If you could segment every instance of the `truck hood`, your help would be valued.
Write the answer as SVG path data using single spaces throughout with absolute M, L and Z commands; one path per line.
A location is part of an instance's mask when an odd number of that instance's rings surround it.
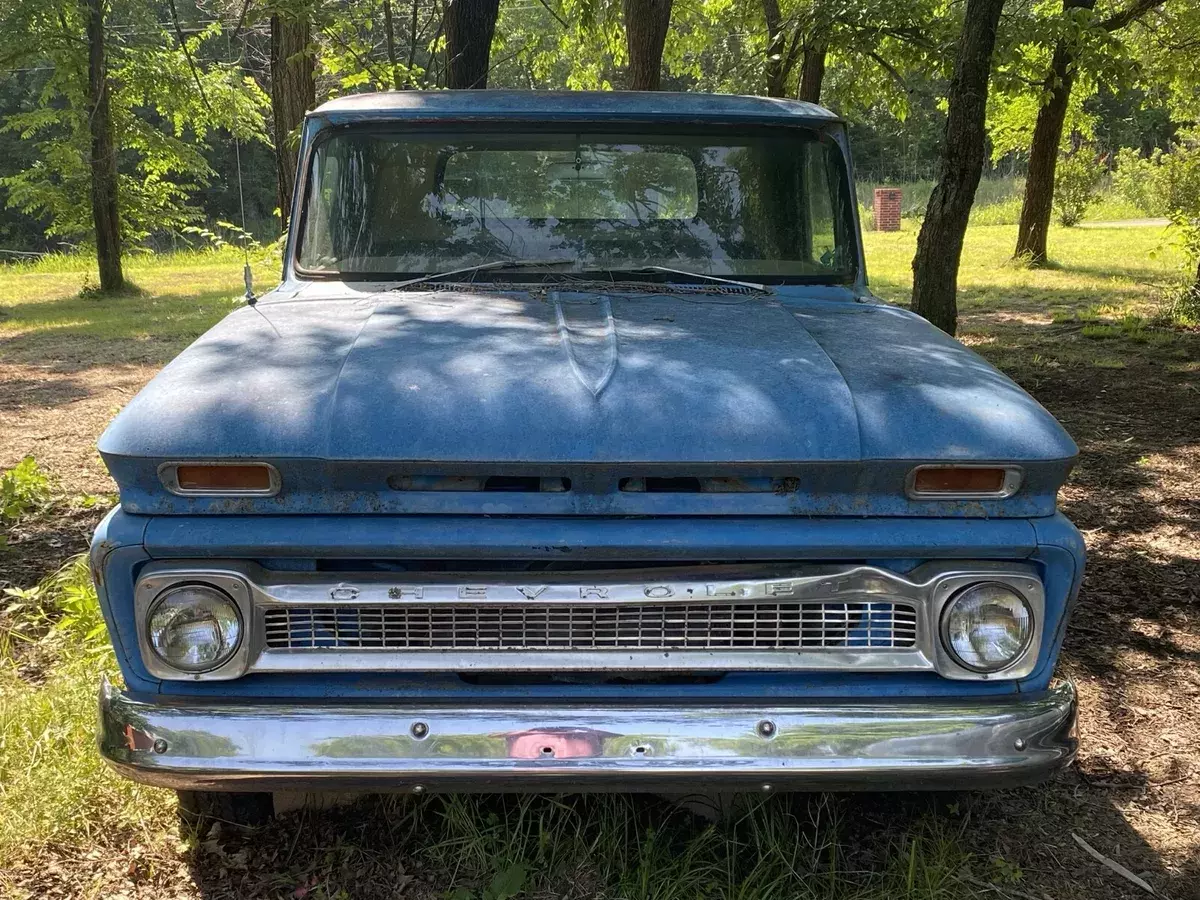
M 1077 448 L 1054 419 L 1014 383 L 969 350 L 910 313 L 887 306 L 815 299 L 785 300 L 752 295 L 451 291 L 371 293 L 347 290 L 318 299 L 266 300 L 231 314 L 169 364 L 120 414 L 100 439 L 100 450 L 122 487 L 146 478 L 146 465 L 175 460 L 254 458 L 276 462 L 401 465 L 433 476 L 482 468 L 536 465 L 549 476 L 590 467 L 649 467 L 672 475 L 694 470 L 758 475 L 818 464 L 859 469 L 867 461 L 1000 461 L 1052 465 L 1060 482 Z

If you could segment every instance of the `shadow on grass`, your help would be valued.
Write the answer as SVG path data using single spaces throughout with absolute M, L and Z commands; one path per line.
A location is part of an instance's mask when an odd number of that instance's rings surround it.
M 1182 872 L 1169 872 L 1117 809 L 1100 795 L 1079 800 L 1068 776 L 1048 786 L 991 794 L 789 794 L 722 798 L 723 817 L 699 817 L 685 808 L 649 795 L 446 795 L 417 799 L 394 795 L 365 796 L 345 808 L 291 812 L 256 833 L 200 835 L 188 857 L 192 879 L 206 900 L 253 896 L 454 897 L 499 900 L 509 897 L 758 898 L 964 898 L 1052 893 L 1055 898 L 1098 900 L 1128 896 L 1129 885 L 1085 854 L 1070 837 L 1072 833 L 1146 877 L 1164 896 L 1184 900 L 1200 871 L 1200 861 Z M 712 800 L 696 797 L 692 807 Z
M 10 335 L 0 331 L 0 362 L 45 367 L 57 372 L 71 372 L 98 366 L 128 363 L 162 366 L 239 304 L 231 291 L 209 291 L 186 297 L 126 293 L 98 298 L 77 295 L 53 300 L 20 304 L 9 308 L 4 324 Z
M 87 281 L 79 291 L 78 299 L 96 301 L 117 300 L 135 298 L 145 298 L 150 293 L 130 279 L 127 278 L 122 286 L 116 289 L 107 289 Z

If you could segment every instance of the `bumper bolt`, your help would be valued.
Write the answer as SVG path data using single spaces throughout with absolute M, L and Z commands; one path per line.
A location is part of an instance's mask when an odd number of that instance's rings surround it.
M 1017 738 L 1014 742 L 1014 746 L 1017 751 L 1024 751 L 1026 748 L 1026 741 L 1022 738 Z
M 760 735 L 765 738 L 773 737 L 776 732 L 776 725 L 770 720 L 761 720 L 757 726 L 757 730 Z
M 425 791 L 425 786 L 418 784 L 413 786 L 412 793 L 416 795 L 422 795 Z
M 165 754 L 169 748 L 168 742 L 161 738 L 154 740 L 153 747 L 153 751 L 158 754 Z
M 760 787 L 763 793 L 768 793 L 772 791 L 773 787 L 771 784 L 764 784 Z
M 410 731 L 413 737 L 419 740 L 425 738 L 427 735 L 429 730 L 426 723 L 417 721 L 412 725 Z

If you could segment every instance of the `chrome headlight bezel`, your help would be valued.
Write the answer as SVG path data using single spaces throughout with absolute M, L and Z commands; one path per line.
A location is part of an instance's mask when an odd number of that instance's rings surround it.
M 148 572 L 138 580 L 135 590 L 135 607 L 138 641 L 142 662 L 151 676 L 166 680 L 228 680 L 240 677 L 247 670 L 255 635 L 250 592 L 247 582 L 234 574 L 197 568 L 193 571 L 182 569 Z M 226 659 L 211 667 L 191 669 L 178 668 L 160 656 L 151 641 L 150 632 L 152 617 L 159 603 L 174 591 L 187 587 L 211 588 L 222 594 L 232 602 L 240 621 L 239 639 L 233 651 Z
M 1027 576 L 1012 572 L 1010 566 L 1007 571 L 992 574 L 984 570 L 950 576 L 940 582 L 935 592 L 935 608 L 931 610 L 931 633 L 936 636 L 935 643 L 939 672 L 945 677 L 962 680 L 1014 680 L 1029 676 L 1036 669 L 1042 644 L 1045 612 L 1045 596 L 1043 583 L 1032 572 Z M 1029 612 L 1031 628 L 1018 653 L 1004 666 L 994 669 L 978 668 L 961 659 L 951 646 L 948 633 L 948 620 L 954 603 L 971 589 L 986 584 L 994 584 L 1009 590 L 1020 598 Z

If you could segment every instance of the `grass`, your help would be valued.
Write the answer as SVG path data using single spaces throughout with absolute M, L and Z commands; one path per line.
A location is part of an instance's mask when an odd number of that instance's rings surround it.
M 219 251 L 196 251 L 170 255 L 135 255 L 126 262 L 125 271 L 132 290 L 116 296 L 95 296 L 94 262 L 80 256 L 52 255 L 32 263 L 19 263 L 0 267 L 0 362 L 38 362 L 47 357 L 79 365 L 100 362 L 164 363 L 242 301 L 241 253 L 231 249 Z M 269 254 L 262 251 L 251 259 L 256 288 L 261 293 L 279 282 L 279 262 Z
M 0 872 L 16 863 L 21 857 L 47 845 L 84 842 L 105 846 L 139 832 L 146 834 L 159 829 L 171 800 L 166 794 L 118 779 L 94 752 L 96 689 L 101 674 L 115 675 L 115 665 L 110 655 L 68 654 L 43 683 L 31 684 L 19 677 L 10 665 L 0 668 Z
M 715 898 L 925 898 L 1029 896 L 1020 866 L 1009 861 L 1003 843 L 972 831 L 971 809 L 931 811 L 926 800 L 807 797 L 756 798 L 715 825 L 652 797 L 373 797 L 345 810 L 291 817 L 250 838 L 178 834 L 174 826 L 171 793 L 132 784 L 111 773 L 94 752 L 95 687 L 101 674 L 117 675 L 110 652 L 96 649 L 96 609 L 83 567 L 76 563 L 38 585 L 21 585 L 5 598 L 0 647 L 0 895 L 19 895 L 19 884 L 68 884 L 71 894 L 101 896 L 122 890 L 130 879 L 165 896 L 392 896 L 396 893 L 449 900 L 505 900 L 526 897 Z M 1164 290 L 1179 267 L 1158 229 L 1051 229 L 1051 266 L 1033 270 L 1011 261 L 1015 227 L 974 225 L 968 232 L 959 279 L 964 338 L 1026 384 L 1067 372 L 1122 375 L 1150 359 L 1194 373 L 1196 334 L 1162 325 Z M 82 290 L 93 281 L 86 259 L 62 257 L 0 268 L 0 367 L 102 367 L 134 361 L 160 365 L 241 301 L 241 258 L 229 251 L 132 259 L 127 270 L 140 292 L 96 300 Z M 907 302 L 916 229 L 908 219 L 902 232 L 865 235 L 872 287 L 887 300 Z M 264 287 L 274 279 L 276 263 L 259 258 L 255 278 Z M 43 499 L 21 506 L 18 520 L 45 513 Z M 28 471 L 8 478 L 13 485 L 31 485 Z M 46 661 L 30 675 L 32 647 Z
M 1130 313 L 1149 318 L 1161 311 L 1165 294 L 1174 282 L 1181 260 L 1163 238 L 1162 230 L 1154 227 L 1069 229 L 1052 227 L 1049 240 L 1050 265 L 1034 269 L 1012 259 L 1017 230 L 1011 226 L 972 226 L 967 233 L 958 277 L 960 313 L 968 314 L 1003 311 L 1005 315 L 1026 314 L 1050 321 L 1090 314 L 1101 318 L 1122 317 Z M 890 233 L 872 232 L 864 235 L 869 276 L 873 291 L 891 302 L 906 303 L 912 288 L 911 260 L 915 249 L 917 225 L 906 221 L 901 231 Z
M 977 226 L 1014 225 L 1018 223 L 1022 207 L 1024 179 L 1019 177 L 991 177 L 982 179 L 977 190 L 970 221 Z M 1099 187 L 1094 202 L 1086 209 L 1084 222 L 1112 222 L 1147 218 L 1147 213 L 1127 201 L 1113 191 L 1106 178 Z M 933 181 L 917 181 L 892 186 L 903 190 L 902 214 L 905 218 L 920 219 L 934 185 Z M 855 187 L 858 199 L 865 214 L 863 221 L 869 223 L 875 183 L 861 182 Z

